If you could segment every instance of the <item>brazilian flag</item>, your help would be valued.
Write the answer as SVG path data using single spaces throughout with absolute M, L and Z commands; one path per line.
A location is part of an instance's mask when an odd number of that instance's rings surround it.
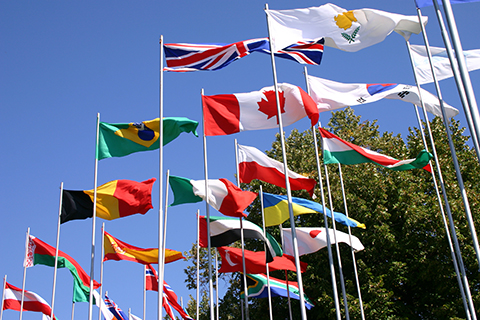
M 100 121 L 98 150 L 96 155 L 98 160 L 113 157 L 122 157 L 135 152 L 154 150 L 159 148 L 159 118 L 139 123 L 127 123 L 111 124 Z M 199 122 L 183 117 L 169 117 L 163 119 L 163 145 L 167 144 L 179 136 L 183 132 L 191 132 L 198 137 L 196 130 Z

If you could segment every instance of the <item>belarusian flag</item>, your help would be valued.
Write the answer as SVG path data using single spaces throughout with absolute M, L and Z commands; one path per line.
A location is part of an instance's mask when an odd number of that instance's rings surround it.
M 52 312 L 51 308 L 47 302 L 41 297 L 37 294 L 33 292 L 24 290 L 23 311 L 29 311 L 40 312 L 44 314 L 47 319 L 51 319 L 50 317 Z M 20 311 L 21 306 L 22 294 L 22 289 L 16 287 L 8 283 L 5 283 L 4 294 L 4 298 L 3 309 L 6 310 L 8 309 L 13 310 Z M 55 315 L 53 319 L 57 319 Z
M 431 167 L 429 162 L 433 157 L 433 155 L 425 150 L 422 150 L 415 159 L 399 160 L 370 150 L 353 144 L 343 140 L 337 136 L 321 128 L 319 128 L 322 138 L 324 152 L 323 150 L 324 163 L 327 164 L 338 163 L 348 165 L 371 162 L 396 171 L 400 171 L 414 169 L 424 169 L 431 172 Z
M 104 122 L 100 122 L 97 158 L 99 160 L 112 157 L 122 157 L 136 152 L 154 150 L 159 148 L 159 140 L 160 136 L 159 132 L 160 128 L 159 118 L 139 123 L 122 123 L 112 124 Z M 192 132 L 195 136 L 199 136 L 196 131 L 199 122 L 183 117 L 171 117 L 167 118 L 163 118 L 163 145 L 167 144 L 179 136 L 183 132 Z
M 73 302 L 88 302 L 88 300 L 84 300 L 87 295 L 88 297 L 90 290 L 90 278 L 77 262 L 70 256 L 59 250 L 58 253 L 57 268 L 68 268 L 74 277 L 74 291 Z M 49 245 L 34 236 L 30 235 L 29 238 L 28 253 L 26 263 L 26 267 L 30 267 L 39 264 L 55 267 L 55 262 L 56 248 Z M 100 284 L 94 280 L 93 285 L 94 289 L 98 288 Z
M 223 179 L 208 179 L 208 186 L 209 190 L 208 203 L 224 215 L 235 217 L 247 217 L 243 212 L 253 201 L 258 194 L 248 191 L 243 191 L 228 180 Z M 205 180 L 193 180 L 176 176 L 170 176 L 169 179 L 170 186 L 174 194 L 174 201 L 170 206 L 186 203 L 193 203 L 202 201 L 206 199 L 205 184 Z

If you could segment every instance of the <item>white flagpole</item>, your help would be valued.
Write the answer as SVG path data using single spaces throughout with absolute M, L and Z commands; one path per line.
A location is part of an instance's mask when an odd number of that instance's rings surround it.
M 271 291 L 269 273 L 269 267 L 268 263 L 266 263 L 266 267 L 267 285 L 268 294 L 269 314 L 270 320 L 273 320 L 273 315 Z M 265 239 L 267 239 L 266 233 L 265 220 L 264 212 L 263 193 L 263 189 L 261 184 L 260 187 L 260 194 L 259 192 L 261 205 L 262 222 L 263 234 Z M 266 253 L 267 250 L 267 246 L 265 242 L 264 244 L 264 249 Z M 244 293 L 247 294 L 248 292 Z
M 161 272 L 159 272 L 159 291 L 161 288 L 163 294 L 164 282 L 165 258 L 166 244 L 167 219 L 168 197 L 168 188 L 167 186 L 165 193 L 165 205 L 164 210 L 163 231 L 163 247 L 159 248 L 159 253 L 161 250 L 162 254 L 162 259 L 159 263 L 159 270 L 161 270 Z M 169 170 L 167 170 L 166 177 L 166 184 L 168 187 L 169 183 Z
M 287 299 L 289 310 L 289 319 L 292 320 L 293 320 L 292 310 L 291 305 L 290 291 L 288 289 L 287 291 Z M 282 224 L 279 224 L 279 230 L 281 238 L 282 248 L 284 247 L 283 229 Z M 288 272 L 289 271 L 285 270 L 285 281 L 286 279 L 287 289 L 288 287 Z
M 97 113 L 96 135 L 95 152 L 94 178 L 94 196 L 93 203 L 92 226 L 92 231 L 91 254 L 90 282 L 89 304 L 88 319 L 92 320 L 93 298 L 93 289 L 94 273 L 95 243 L 96 216 L 97 192 L 98 163 L 98 153 L 99 133 L 100 113 Z
M 333 255 L 331 247 L 331 241 L 329 231 L 326 235 L 327 243 L 327 248 L 329 260 L 329 264 L 332 284 L 333 294 L 336 312 L 336 319 L 339 320 L 341 319 L 340 306 L 338 295 L 338 291 L 336 281 L 335 269 L 333 261 Z M 312 133 L 314 141 L 314 147 L 317 167 L 318 177 L 321 195 L 322 206 L 324 210 L 324 219 L 325 229 L 329 230 L 328 222 L 328 218 L 326 214 L 326 207 L 321 168 L 318 147 L 318 141 L 316 133 L 315 126 L 312 126 Z M 304 72 L 307 84 L 307 90 L 310 95 L 310 86 L 308 80 L 307 73 L 307 69 L 305 66 Z M 320 124 L 317 125 L 320 127 Z
M 196 288 L 196 320 L 199 320 L 199 315 L 200 295 L 200 288 L 199 290 L 200 284 L 200 278 L 199 274 L 200 266 L 200 254 L 199 252 L 200 248 L 199 244 L 200 236 L 200 217 L 199 213 L 200 213 L 199 209 L 197 209 L 197 237 L 196 258 L 196 269 L 197 273 Z
M 148 266 L 144 265 L 143 276 L 143 316 L 142 320 L 146 320 L 146 284 L 146 273 L 147 267 Z M 101 320 L 101 318 L 98 319 Z
M 163 190 L 163 73 L 163 35 L 161 35 L 159 40 L 160 50 L 160 54 L 159 61 L 160 68 L 159 107 L 159 215 L 158 238 L 158 264 L 159 268 L 158 272 L 159 276 L 159 281 L 158 285 L 159 289 L 158 293 L 157 320 L 163 320 L 163 276 L 164 278 L 163 272 L 164 252 L 162 252 L 164 236 L 162 236 L 163 226 L 163 200 L 162 196 Z
M 288 203 L 291 227 L 292 235 L 292 243 L 297 274 L 297 280 L 299 288 L 300 301 L 300 305 L 302 320 L 306 320 L 307 319 L 304 295 L 300 261 L 298 251 L 298 246 L 295 227 L 295 219 L 293 213 L 292 198 L 288 174 L 288 169 L 286 155 L 285 140 L 281 112 L 276 72 L 274 53 L 271 49 L 271 56 L 273 76 L 275 90 L 277 110 L 277 118 L 279 125 L 279 130 L 281 141 L 284 168 L 286 185 Z M 267 23 L 270 45 L 272 42 L 270 35 L 270 28 L 268 14 L 267 17 Z M 265 10 L 268 10 L 268 4 L 265 5 Z
M 244 245 L 244 239 L 243 218 L 239 217 L 240 224 L 241 238 L 242 259 L 243 267 L 243 285 L 245 294 L 244 296 L 246 308 L 245 307 L 246 315 L 246 319 L 249 320 L 248 293 L 246 274 L 245 252 Z M 237 186 L 240 187 L 239 165 L 238 156 L 238 144 L 236 139 L 234 140 L 235 152 L 236 169 L 237 175 Z
M 28 256 L 28 250 L 30 234 L 30 229 L 28 226 L 27 232 L 25 245 L 24 264 L 23 278 L 22 285 L 21 303 L 20 308 L 20 318 L 18 319 L 22 320 L 22 316 L 24 300 L 25 285 L 26 279 L 26 272 Z
M 54 271 L 53 288 L 52 292 L 51 313 L 50 318 L 53 319 L 54 310 L 55 294 L 56 285 L 57 271 L 58 254 L 59 248 L 59 241 L 61 218 L 60 218 L 62 210 L 63 192 L 63 182 L 61 182 L 60 189 L 60 196 L 59 211 L 57 221 L 57 228 L 56 247 L 55 258 Z
M 218 290 L 219 286 L 218 281 L 218 251 L 215 247 L 215 267 L 216 287 L 215 291 L 216 293 L 216 319 L 219 320 L 219 294 Z
M 0 312 L 0 320 L 4 319 L 3 318 L 4 298 L 5 300 L 5 292 L 7 276 L 6 274 L 4 277 L 2 293 L 2 300 Z
M 74 316 L 75 302 L 72 302 L 72 307 L 71 316 L 71 320 L 74 320 Z
M 207 156 L 207 151 L 205 129 L 205 122 L 203 110 L 203 101 L 204 89 L 201 90 L 202 102 L 203 129 L 204 164 L 205 186 L 205 194 L 206 208 L 207 230 L 208 256 L 209 278 L 209 289 L 210 311 L 210 319 L 213 320 L 215 319 L 214 313 L 213 296 L 212 266 L 211 246 L 210 231 L 210 221 L 209 198 L 208 173 Z
M 101 285 L 99 289 L 99 294 L 101 298 L 102 296 L 102 292 L 104 285 L 103 281 L 104 265 L 104 241 L 105 223 L 102 223 L 102 227 L 101 246 L 101 257 L 100 276 L 100 283 Z M 101 309 L 102 308 L 99 308 L 99 318 L 97 319 L 101 320 L 101 314 L 102 316 Z

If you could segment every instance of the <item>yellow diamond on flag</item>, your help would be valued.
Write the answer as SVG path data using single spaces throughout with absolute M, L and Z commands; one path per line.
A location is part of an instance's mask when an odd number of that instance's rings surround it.
M 152 120 L 148 121 L 144 121 L 140 123 L 130 123 L 128 128 L 124 129 L 118 129 L 114 134 L 124 138 L 146 147 L 149 147 L 159 139 L 159 118 Z

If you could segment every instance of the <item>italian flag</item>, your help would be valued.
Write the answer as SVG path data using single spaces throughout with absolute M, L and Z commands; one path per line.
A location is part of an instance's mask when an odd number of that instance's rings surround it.
M 321 128 L 319 128 L 322 138 L 324 163 L 327 164 L 338 163 L 348 165 L 371 162 L 396 171 L 400 171 L 414 169 L 424 169 L 431 172 L 431 167 L 429 162 L 433 157 L 433 155 L 425 150 L 422 150 L 415 159 L 399 160 L 370 150 L 353 144 L 343 140 L 337 136 Z

